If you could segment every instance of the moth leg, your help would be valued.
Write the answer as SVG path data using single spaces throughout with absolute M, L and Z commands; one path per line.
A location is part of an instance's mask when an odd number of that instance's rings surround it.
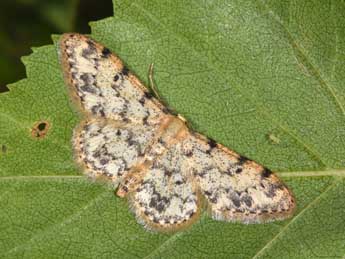
M 126 175 L 123 180 L 120 184 L 118 190 L 116 191 L 116 195 L 120 197 L 124 197 L 129 193 L 135 191 L 141 183 L 143 178 L 147 172 L 148 166 L 149 168 L 150 162 L 146 160 L 144 162 L 132 167 L 131 169 Z

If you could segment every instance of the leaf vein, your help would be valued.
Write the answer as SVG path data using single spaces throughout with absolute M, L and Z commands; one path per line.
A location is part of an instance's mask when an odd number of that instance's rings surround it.
M 276 124 L 280 128 L 289 134 L 293 138 L 296 140 L 297 144 L 301 145 L 307 152 L 311 154 L 314 159 L 319 162 L 322 166 L 326 167 L 328 165 L 321 159 L 321 155 L 316 152 L 311 146 L 311 144 L 308 144 L 304 141 L 299 138 L 296 133 L 292 133 L 292 130 L 287 128 L 287 126 L 283 126 L 276 120 L 272 114 L 267 111 L 264 111 L 263 107 L 260 107 L 254 104 L 256 106 L 256 110 L 263 115 L 270 119 L 272 124 Z M 182 44 L 187 45 L 192 48 L 196 55 L 202 56 L 200 52 L 192 44 L 188 44 L 188 40 L 186 40 L 184 36 L 180 35 L 178 32 L 169 30 L 164 23 L 160 22 L 153 14 L 142 6 L 135 2 L 133 2 L 132 6 L 140 9 L 141 13 L 145 14 L 150 20 L 156 24 L 156 26 L 165 29 L 164 31 L 169 31 L 169 33 L 175 35 L 176 39 Z M 217 68 L 221 69 L 217 61 L 212 61 L 212 69 Z M 247 96 L 246 98 L 252 103 L 256 103 L 252 99 Z M 216 58 L 212 60 L 217 60 Z M 344 114 L 345 116 L 345 109 Z
M 271 247 L 278 238 L 298 219 L 310 208 L 320 200 L 322 196 L 323 196 L 333 188 L 336 186 L 337 182 L 338 181 L 333 181 L 333 183 L 328 186 L 324 191 L 306 206 L 285 225 L 272 239 L 255 254 L 252 258 L 253 259 L 257 258 L 264 253 L 264 251 Z

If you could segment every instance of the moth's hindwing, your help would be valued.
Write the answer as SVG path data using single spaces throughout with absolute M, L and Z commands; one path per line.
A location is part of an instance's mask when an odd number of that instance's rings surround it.
M 213 218 L 218 220 L 235 221 L 239 221 L 245 223 L 257 223 L 286 218 L 292 215 L 295 207 L 295 201 L 293 195 L 283 182 L 273 173 L 268 169 L 247 158 L 241 156 L 219 144 L 215 144 L 201 135 L 197 134 L 186 140 L 190 154 L 190 165 L 201 192 L 207 200 Z

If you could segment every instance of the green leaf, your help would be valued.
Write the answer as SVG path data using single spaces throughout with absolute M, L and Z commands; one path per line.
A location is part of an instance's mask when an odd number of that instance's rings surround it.
M 155 64 L 154 79 L 159 92 L 168 105 L 188 119 L 194 129 L 208 135 L 227 146 L 279 172 L 296 196 L 298 208 L 293 219 L 268 224 L 246 225 L 215 221 L 205 214 L 190 229 L 173 234 L 161 234 L 148 232 L 137 223 L 125 200 L 114 196 L 112 190 L 101 184 L 88 181 L 75 166 L 70 143 L 73 128 L 78 124 L 79 118 L 70 106 L 58 61 L 56 46 L 45 46 L 33 49 L 34 53 L 24 59 L 28 78 L 10 86 L 10 91 L 0 95 L 0 256 L 4 258 L 75 258 L 254 258 L 341 258 L 345 256 L 345 142 L 345 90 L 344 86 L 345 64 L 344 1 L 338 1 L 245 1 L 130 1 L 114 2 L 115 16 L 92 24 L 92 36 L 118 54 L 145 83 L 150 62 Z M 32 128 L 41 120 L 49 123 L 48 134 L 39 139 L 32 135 Z

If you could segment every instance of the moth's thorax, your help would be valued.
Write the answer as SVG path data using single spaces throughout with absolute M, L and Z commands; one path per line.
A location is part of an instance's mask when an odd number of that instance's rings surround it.
M 156 139 L 145 153 L 146 153 L 145 157 L 138 161 L 138 164 L 131 169 L 126 175 L 119 188 L 117 192 L 117 196 L 123 197 L 133 190 L 135 190 L 142 180 L 148 170 L 152 165 L 157 158 L 161 156 L 167 152 L 171 146 L 187 137 L 189 133 L 189 131 L 184 121 L 177 117 L 172 115 L 168 115 L 163 118 L 160 126 L 156 133 Z
M 164 117 L 161 129 L 161 140 L 167 143 L 169 143 L 173 141 L 179 141 L 186 137 L 187 136 L 189 131 L 184 121 L 179 118 L 179 117 L 171 115 Z

